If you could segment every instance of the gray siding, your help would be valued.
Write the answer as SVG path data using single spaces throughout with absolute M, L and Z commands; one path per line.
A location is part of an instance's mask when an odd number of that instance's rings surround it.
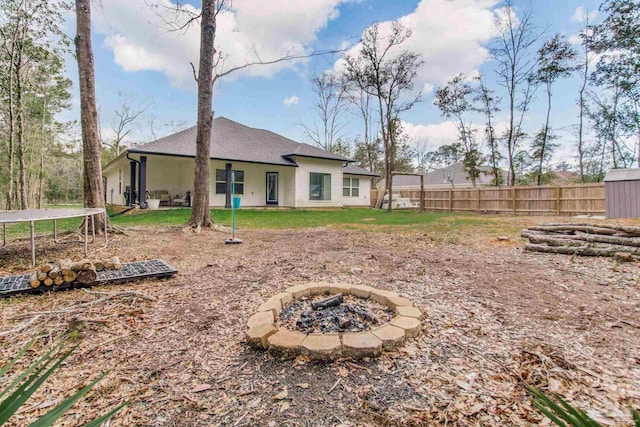
M 627 181 L 615 181 L 605 182 L 605 194 L 606 214 L 607 218 L 640 218 L 640 180 L 631 180 Z

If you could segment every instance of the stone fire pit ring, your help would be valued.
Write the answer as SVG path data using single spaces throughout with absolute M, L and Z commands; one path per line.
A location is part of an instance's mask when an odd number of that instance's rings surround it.
M 367 286 L 336 283 L 313 282 L 290 287 L 275 295 L 258 307 L 257 312 L 248 319 L 246 337 L 249 344 L 256 348 L 266 349 L 284 358 L 294 358 L 301 355 L 320 360 L 332 360 L 344 357 L 358 358 L 379 356 L 384 350 L 392 350 L 402 345 L 405 339 L 417 336 L 420 332 L 422 325 L 422 314 L 410 300 L 390 291 L 380 290 Z M 390 308 L 395 315 L 391 321 L 366 331 L 337 333 L 305 333 L 283 328 L 277 329 L 276 320 L 281 309 L 294 300 L 304 296 L 333 295 L 338 293 L 371 300 Z

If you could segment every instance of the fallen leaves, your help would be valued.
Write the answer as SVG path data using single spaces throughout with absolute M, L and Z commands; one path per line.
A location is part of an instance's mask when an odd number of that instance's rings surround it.
M 289 388 L 285 385 L 280 392 L 273 396 L 273 399 L 276 400 L 282 400 L 288 398 L 289 394 L 288 389 Z
M 107 319 L 107 323 L 87 323 L 79 335 L 80 350 L 33 400 L 14 424 L 28 425 L 52 403 L 106 369 L 112 369 L 112 381 L 104 381 L 94 390 L 99 398 L 78 402 L 73 415 L 63 419 L 64 425 L 82 425 L 90 417 L 122 401 L 133 402 L 110 425 L 306 425 L 536 425 L 542 422 L 517 374 L 544 391 L 556 392 L 600 419 L 620 426 L 628 421 L 627 403 L 640 406 L 638 359 L 640 339 L 634 326 L 616 321 L 616 328 L 610 328 L 611 316 L 640 325 L 638 282 L 640 267 L 631 265 L 615 271 L 607 260 L 588 259 L 569 260 L 560 256 L 523 254 L 518 248 L 502 245 L 435 243 L 418 232 L 372 233 L 323 229 L 294 231 L 249 232 L 242 247 L 227 247 L 219 233 L 205 231 L 186 238 L 177 231 L 140 229 L 131 238 L 116 236 L 108 249 L 123 253 L 120 259 L 165 258 L 177 266 L 181 274 L 167 281 L 150 280 L 104 289 L 107 293 L 129 289 L 157 298 L 153 301 L 130 298 L 107 301 L 98 309 L 79 313 L 87 319 Z M 260 302 L 296 281 L 339 281 L 393 290 L 410 298 L 426 313 L 423 333 L 398 350 L 370 360 L 342 360 L 329 364 L 316 363 L 303 356 L 285 362 L 266 353 L 248 349 L 244 343 L 244 322 Z M 0 317 L 0 332 L 12 331 L 20 321 L 12 317 L 57 310 L 91 301 L 92 295 L 74 291 L 4 301 Z M 0 345 L 0 359 L 9 361 L 20 344 L 42 330 L 26 328 Z M 68 325 L 71 316 L 44 322 L 44 330 L 53 337 Z M 40 348 L 47 348 L 47 337 L 39 341 Z M 349 271 L 354 265 L 361 269 L 356 275 Z M 560 283 L 573 290 L 566 293 Z
M 209 384 L 198 384 L 191 389 L 190 392 L 195 393 L 199 393 L 204 391 L 211 390 L 213 387 Z

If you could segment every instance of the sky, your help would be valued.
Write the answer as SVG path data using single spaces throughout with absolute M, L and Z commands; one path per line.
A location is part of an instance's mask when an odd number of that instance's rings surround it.
M 495 40 L 494 17 L 505 4 L 495 0 L 287 0 L 233 0 L 233 11 L 220 15 L 216 44 L 225 55 L 225 70 L 255 60 L 257 53 L 262 60 L 277 58 L 289 52 L 300 53 L 321 50 L 333 50 L 356 46 L 363 31 L 374 23 L 398 20 L 412 29 L 413 35 L 406 43 L 406 48 L 423 55 L 424 63 L 418 73 L 414 89 L 423 91 L 423 101 L 401 116 L 407 135 L 414 139 L 426 140 L 430 149 L 456 141 L 455 127 L 443 119 L 433 101 L 434 91 L 460 72 L 469 75 L 479 71 L 487 77 L 490 87 L 503 96 L 503 91 L 495 82 L 495 64 L 491 61 L 489 49 Z M 170 12 L 176 0 L 104 0 L 93 7 L 93 45 L 95 64 L 97 96 L 103 140 L 111 138 L 120 93 L 145 110 L 129 138 L 133 141 L 150 141 L 154 135 L 166 135 L 181 127 L 195 125 L 197 93 L 191 63 L 198 65 L 199 27 L 194 24 L 180 31 L 172 31 L 173 24 L 184 22 L 187 15 Z M 249 126 L 267 129 L 300 142 L 310 142 L 304 135 L 302 124 L 311 124 L 313 119 L 311 80 L 325 71 L 338 67 L 339 54 L 248 68 L 224 77 L 215 88 L 213 105 L 216 116 L 223 116 Z M 558 32 L 573 40 L 581 27 L 580 17 L 587 11 L 591 11 L 591 19 L 597 21 L 599 0 L 518 0 L 515 8 L 533 8 L 536 24 L 547 38 Z M 561 144 L 554 161 L 573 161 L 575 140 L 572 130 L 577 121 L 577 101 L 579 82 L 577 76 L 557 83 L 554 93 L 551 126 L 557 130 Z M 62 120 L 80 120 L 77 68 L 74 57 L 67 56 L 66 72 L 74 84 L 72 109 L 62 114 Z M 539 90 L 527 120 L 526 129 L 532 133 L 543 124 L 545 109 L 543 93 Z M 357 116 L 346 113 L 344 136 L 352 139 L 361 133 Z M 201 1 L 189 0 L 180 4 L 187 12 L 197 12 Z M 75 33 L 75 17 L 70 13 L 66 21 L 66 32 L 72 37 Z M 506 123 L 505 103 L 497 116 L 498 130 Z M 481 124 L 483 118 L 475 117 L 476 124 Z

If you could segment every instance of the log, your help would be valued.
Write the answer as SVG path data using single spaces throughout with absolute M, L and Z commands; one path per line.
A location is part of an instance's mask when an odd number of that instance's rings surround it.
M 85 269 L 81 270 L 77 273 L 77 279 L 76 277 L 77 282 L 78 282 L 85 285 L 89 285 L 94 284 L 97 279 L 97 271 L 93 268 L 89 269 Z
M 51 264 L 47 263 L 46 263 L 39 266 L 39 271 L 43 272 L 44 273 L 48 273 L 53 267 Z
M 113 263 L 113 259 L 107 259 L 103 260 L 104 269 L 113 269 L 114 264 Z
M 101 271 L 105 269 L 103 262 L 100 260 L 97 260 L 93 261 L 94 268 L 98 271 Z
M 57 278 L 60 274 L 60 268 L 57 266 L 56 265 L 53 269 L 48 272 L 48 277 L 52 279 L 53 279 Z
M 122 265 L 120 261 L 119 257 L 114 257 L 112 258 L 113 264 L 113 269 L 118 270 L 120 270 L 122 267 Z
M 77 272 L 79 271 L 93 268 L 93 263 L 88 259 L 84 259 L 79 261 L 72 264 L 71 268 L 72 270 Z
M 553 247 L 537 244 L 530 243 L 525 245 L 525 250 L 546 253 L 550 253 L 571 255 L 594 256 L 601 256 L 612 257 L 621 250 L 614 248 L 597 248 L 586 246 L 581 247 L 559 246 Z
M 340 293 L 327 298 L 316 302 L 312 302 L 311 305 L 314 310 L 318 310 L 328 308 L 328 307 L 340 305 L 344 300 L 343 295 Z
M 608 235 L 613 235 L 617 234 L 617 231 L 612 229 L 594 226 L 578 225 L 569 225 L 563 224 L 565 225 L 543 226 L 535 226 L 529 227 L 529 230 L 551 232 L 572 232 L 581 231 L 586 233 Z
M 37 273 L 33 273 L 30 279 L 30 284 L 32 288 L 36 288 L 40 286 L 41 284 L 41 282 L 38 277 L 39 274 Z
M 48 277 L 47 274 L 47 273 L 42 272 L 38 272 L 37 275 L 38 280 L 42 282 L 43 281 Z
M 553 226 L 551 227 L 560 226 L 584 226 L 604 228 L 615 230 L 624 233 L 638 237 L 640 237 L 640 227 L 626 226 L 615 225 L 593 224 L 584 223 L 566 224 L 544 223 L 546 224 L 539 224 L 542 226 Z
M 538 239 L 541 237 L 549 237 L 557 239 L 577 240 L 594 243 L 605 243 L 625 246 L 640 247 L 640 238 L 632 237 L 624 237 L 605 235 L 607 236 L 599 235 L 595 235 L 586 233 L 578 232 L 574 235 L 547 234 L 545 233 L 527 230 L 523 230 L 521 233 L 521 237 L 531 239 L 531 237 Z
M 546 244 L 550 246 L 572 246 L 579 247 L 584 246 L 587 244 L 585 241 L 581 241 L 577 239 L 573 239 L 574 236 L 564 236 L 558 237 L 542 234 L 526 233 L 522 232 L 521 236 L 529 239 L 531 243 L 538 244 Z
M 76 280 L 77 276 L 77 273 L 73 271 L 70 271 L 69 274 L 64 275 L 63 278 L 64 282 L 69 283 L 70 283 Z
M 64 282 L 64 280 L 63 276 L 58 275 L 53 281 L 53 283 L 55 286 L 59 286 L 66 282 Z
M 58 264 L 60 268 L 60 270 L 63 276 L 65 275 L 69 275 L 69 274 L 72 270 L 72 261 L 69 259 L 61 259 L 63 260 L 59 260 Z
M 52 286 L 53 284 L 53 279 L 52 279 L 48 277 L 43 281 L 44 286 L 45 285 L 46 286 Z

